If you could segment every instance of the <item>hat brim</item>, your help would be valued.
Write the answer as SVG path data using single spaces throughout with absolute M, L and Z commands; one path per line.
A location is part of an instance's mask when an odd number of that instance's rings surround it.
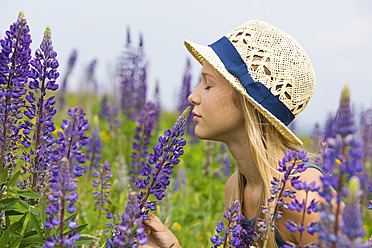
M 303 145 L 303 142 L 284 124 L 272 114 L 258 103 L 247 93 L 245 89 L 241 84 L 238 78 L 229 73 L 220 59 L 211 47 L 197 44 L 189 41 L 185 39 L 184 43 L 189 52 L 190 52 L 202 66 L 205 60 L 209 62 L 222 76 L 226 78 L 229 83 L 241 94 L 271 123 L 279 132 L 285 139 L 294 144 Z

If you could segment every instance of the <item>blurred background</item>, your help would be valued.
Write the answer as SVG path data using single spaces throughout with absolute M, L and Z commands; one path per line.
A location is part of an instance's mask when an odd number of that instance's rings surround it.
M 5 32 L 16 19 L 19 11 L 23 11 L 31 30 L 33 52 L 40 45 L 46 25 L 51 28 L 53 45 L 58 54 L 61 76 L 66 73 L 69 57 L 75 48 L 78 54 L 74 70 L 70 73 L 67 91 L 79 92 L 88 65 L 95 59 L 95 78 L 100 94 L 113 92 L 118 81 L 116 76 L 119 58 L 125 47 L 129 29 L 132 45 L 137 46 L 142 35 L 144 53 L 148 64 L 147 71 L 148 99 L 152 99 L 156 80 L 159 84 L 162 109 L 175 112 L 187 59 L 191 60 L 191 91 L 198 83 L 201 66 L 189 55 L 183 44 L 184 38 L 206 46 L 248 20 L 257 19 L 268 22 L 284 30 L 296 39 L 306 50 L 312 61 L 317 78 L 317 89 L 307 108 L 295 121 L 299 133 L 308 134 L 316 121 L 324 123 L 329 112 L 337 110 L 342 88 L 349 84 L 352 105 L 356 112 L 371 106 L 371 98 L 372 84 L 369 73 L 372 68 L 372 1 L 351 1 L 297 1 L 293 0 L 281 1 L 272 0 L 266 1 L 233 1 L 207 0 L 201 1 L 191 0 L 187 1 L 115 0 L 104 1 L 92 0 L 73 0 L 57 1 L 35 0 L 0 0 L 0 33 L 2 38 Z

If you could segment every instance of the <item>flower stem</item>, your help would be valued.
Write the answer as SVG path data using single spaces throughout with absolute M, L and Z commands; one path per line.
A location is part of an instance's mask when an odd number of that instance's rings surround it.
M 308 192 L 306 192 L 305 203 L 304 203 L 305 205 L 303 210 L 303 214 L 302 219 L 301 226 L 304 226 L 304 222 L 306 211 L 306 205 L 308 197 Z M 301 247 L 303 247 L 302 242 L 303 231 L 301 231 L 300 234 L 299 243 L 299 247 L 303 248 Z
M 142 209 L 146 202 L 150 194 L 150 190 L 153 186 L 154 185 L 163 166 L 166 160 L 165 157 L 169 157 L 165 155 L 168 155 L 176 140 L 176 138 L 171 144 L 169 148 L 169 150 L 163 157 L 160 165 L 155 175 L 156 179 L 153 178 L 151 183 L 147 190 L 145 197 L 143 198 L 141 203 L 140 205 L 140 209 Z

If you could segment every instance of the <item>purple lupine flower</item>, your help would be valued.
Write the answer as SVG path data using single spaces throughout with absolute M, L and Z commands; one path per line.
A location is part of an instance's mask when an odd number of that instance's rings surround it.
M 118 107 L 116 106 L 112 103 L 108 101 L 107 96 L 108 95 L 105 95 L 102 100 L 101 105 L 101 107 L 99 115 L 100 118 L 105 119 L 107 120 L 110 126 L 110 131 L 113 132 L 115 129 L 121 126 L 121 122 L 119 117 L 118 116 Z M 112 133 L 111 132 L 111 136 L 114 137 L 116 136 Z
M 57 69 L 59 65 L 56 58 L 57 54 L 53 49 L 51 38 L 51 31 L 48 26 L 45 31 L 43 39 L 39 49 L 35 52 L 35 56 L 30 63 L 32 67 L 29 75 L 31 79 L 29 83 L 29 89 L 28 93 L 25 97 L 28 103 L 26 106 L 27 110 L 23 113 L 31 120 L 36 119 L 35 124 L 26 119 L 22 125 L 24 137 L 21 142 L 26 149 L 23 151 L 23 155 L 20 158 L 26 162 L 22 167 L 22 174 L 30 174 L 32 177 L 26 177 L 24 182 L 20 184 L 21 188 L 27 187 L 31 190 L 38 193 L 43 193 L 44 189 L 44 185 L 47 180 L 48 169 L 52 163 L 51 155 L 54 142 L 53 132 L 56 128 L 53 119 L 57 111 L 54 107 L 55 103 L 54 96 L 46 97 L 47 92 L 57 91 L 58 87 L 56 80 L 59 76 Z
M 142 109 L 145 104 L 146 104 L 147 94 L 147 71 L 148 63 L 145 56 L 144 49 L 143 37 L 140 33 L 139 46 L 137 50 L 138 58 L 137 62 L 138 64 L 138 74 L 137 78 L 138 77 L 136 85 L 135 100 L 135 104 L 136 113 L 139 113 Z M 137 118 L 136 114 L 133 118 Z
M 77 56 L 77 51 L 75 48 L 70 55 L 69 59 L 68 60 L 67 68 L 61 85 L 60 94 L 60 102 L 59 107 L 62 108 L 64 107 L 65 103 L 65 94 L 67 86 L 68 79 L 73 69 L 76 62 Z
M 369 204 L 367 206 L 368 209 L 371 210 L 372 210 L 372 200 L 369 200 Z M 372 185 L 370 187 L 369 185 L 369 190 L 372 194 Z
M 325 140 L 325 141 L 329 138 L 333 138 L 335 137 L 334 130 L 334 118 L 333 114 L 330 113 L 327 118 L 326 121 L 324 131 L 324 136 L 323 140 Z
M 340 105 L 337 112 L 335 119 L 334 128 L 334 132 L 341 135 L 342 136 L 355 133 L 357 130 L 357 128 L 355 123 L 354 114 L 351 110 L 350 103 L 350 98 L 349 89 L 346 85 L 343 90 L 340 102 Z
M 50 192 L 47 197 L 50 203 L 45 210 L 45 214 L 48 216 L 45 224 L 45 228 L 54 230 L 53 231 L 50 237 L 49 236 L 43 246 L 45 248 L 53 247 L 57 244 L 63 245 L 68 247 L 73 245 L 76 241 L 80 239 L 80 233 L 75 232 L 76 226 L 75 218 L 69 218 L 67 228 L 71 230 L 71 232 L 66 233 L 65 223 L 66 215 L 76 213 L 76 207 L 74 204 L 79 200 L 78 194 L 75 192 L 77 185 L 70 173 L 69 162 L 67 158 L 63 158 L 62 160 L 56 161 L 54 165 L 50 169 L 51 175 L 50 184 Z M 60 233 L 56 233 L 58 227 Z
M 123 247 L 136 247 L 139 245 L 143 245 L 148 241 L 147 237 L 144 232 L 145 229 L 142 223 L 143 219 L 140 208 L 139 208 L 137 196 L 135 192 L 130 192 L 128 197 L 128 201 L 125 213 L 118 217 L 122 222 L 116 225 L 116 230 L 112 232 L 112 237 L 106 240 L 106 248 Z
M 86 155 L 81 151 L 85 146 L 88 142 L 88 137 L 83 133 L 88 130 L 90 126 L 87 119 L 85 119 L 85 113 L 83 109 L 78 106 L 73 108 L 72 108 L 67 111 L 68 115 L 71 119 L 63 119 L 61 126 L 65 133 L 57 132 L 58 137 L 55 141 L 57 149 L 53 151 L 52 159 L 55 161 L 59 161 L 64 157 L 68 159 L 71 172 L 71 174 L 77 177 L 84 175 L 84 168 L 78 165 L 85 163 L 86 159 Z
M 216 156 L 216 161 L 218 164 L 222 164 L 216 172 L 215 170 L 215 176 L 216 174 L 217 178 L 221 178 L 221 177 L 225 178 L 229 176 L 231 172 L 231 161 L 229 156 L 227 152 L 226 146 L 223 144 L 221 144 L 220 147 L 220 151 Z M 222 177 L 221 174 L 221 173 L 223 173 Z
M 312 131 L 311 136 L 311 149 L 313 152 L 317 152 L 320 145 L 323 139 L 323 137 L 321 129 L 319 123 L 316 123 Z
M 186 194 L 186 189 L 188 189 L 184 186 L 186 186 L 186 173 L 182 165 L 178 170 L 177 173 L 176 179 L 174 183 L 174 192 L 178 192 L 180 190 L 181 186 L 182 185 L 183 185 L 182 189 L 185 191 L 182 193 Z
M 136 48 L 133 47 L 131 42 L 129 30 L 128 28 L 127 35 L 127 42 L 124 53 L 123 52 L 119 62 L 119 72 L 121 87 L 121 107 L 124 116 L 132 120 L 135 120 L 140 112 L 146 101 L 146 91 L 147 65 L 147 61 L 145 57 L 143 46 L 143 40 L 144 39 L 140 38 L 140 45 Z
M 165 135 L 158 137 L 159 143 L 153 147 L 154 152 L 149 154 L 148 163 L 140 172 L 144 179 L 139 178 L 135 183 L 135 186 L 140 189 L 148 188 L 144 196 L 142 190 L 138 197 L 141 202 L 140 205 L 141 210 L 144 206 L 146 209 L 155 210 L 156 208 L 156 201 L 147 201 L 150 195 L 154 194 L 157 200 L 161 200 L 165 197 L 164 193 L 170 182 L 169 178 L 173 173 L 173 165 L 180 163 L 179 157 L 184 153 L 183 148 L 186 144 L 186 140 L 180 137 L 184 135 L 186 120 L 190 112 L 190 107 L 188 107 L 177 120 L 172 129 L 168 129 L 163 133 Z M 148 210 L 143 213 L 146 214 Z
M 89 139 L 88 142 L 86 150 L 86 159 L 90 161 L 90 165 L 88 169 L 88 178 L 87 176 L 88 179 L 93 168 L 97 169 L 101 166 L 99 166 L 101 158 L 102 150 L 103 146 L 102 141 L 102 139 L 100 135 L 100 130 L 97 117 L 95 117 L 95 123 L 93 126 L 91 134 Z
M 240 203 L 238 200 L 234 200 L 224 213 L 223 215 L 226 219 L 227 223 L 226 224 L 226 229 L 222 221 L 218 221 L 217 224 L 216 232 L 224 236 L 220 237 L 216 234 L 212 237 L 210 239 L 214 245 L 212 248 L 216 248 L 221 246 L 225 247 L 236 247 L 243 248 L 253 243 L 253 239 L 249 238 L 252 234 L 253 228 L 243 229 L 241 223 L 244 219 L 244 215 L 239 215 L 240 207 Z M 228 237 L 231 235 L 230 242 L 228 241 Z M 228 246 L 228 242 L 230 245 Z
M 154 131 L 156 134 L 160 132 L 160 118 L 162 109 L 161 104 L 160 91 L 159 86 L 159 82 L 157 79 L 154 93 L 155 115 L 154 116 Z
M 102 211 L 105 210 L 107 214 L 109 212 L 107 208 L 105 208 L 105 205 L 110 204 L 109 196 L 111 185 L 109 182 L 112 176 L 110 165 L 106 160 L 101 166 L 100 171 L 94 170 L 93 175 L 96 179 L 93 180 L 92 186 L 98 189 L 97 190 L 93 192 L 93 198 L 98 198 L 95 202 L 95 210 L 99 212 L 96 224 L 96 229 L 98 226 L 99 222 Z
M 180 91 L 179 96 L 178 110 L 180 113 L 189 106 L 191 107 L 193 105 L 188 101 L 188 97 L 191 93 L 191 84 L 192 80 L 191 69 L 191 63 L 189 58 L 187 58 L 185 72 L 184 71 L 183 79 Z M 193 143 L 197 142 L 200 140 L 195 136 L 195 132 L 194 132 L 196 124 L 192 121 L 193 116 L 191 115 L 190 115 L 187 120 L 187 125 L 186 130 L 190 137 L 190 142 Z
M 364 148 L 363 146 L 364 154 L 364 164 L 368 161 L 372 161 L 372 109 L 370 108 L 366 110 L 361 112 L 360 117 L 361 115 L 360 122 L 360 135 L 363 140 Z
M 30 47 L 31 39 L 27 22 L 21 11 L 18 16 L 17 21 L 12 24 L 2 40 L 0 40 L 1 47 L 0 56 L 0 144 L 0 185 L 2 184 L 4 169 L 8 174 L 7 179 L 11 177 L 12 172 L 16 166 L 17 154 L 20 146 L 16 144 L 20 143 L 21 134 L 19 134 L 21 121 L 23 117 L 23 108 L 25 104 L 23 98 L 27 91 L 25 84 L 27 83 L 30 69 L 29 62 L 31 58 L 31 51 Z
M 302 243 L 302 238 L 303 234 L 306 230 L 308 234 L 313 235 L 319 231 L 318 222 L 312 222 L 305 226 L 304 227 L 305 214 L 309 214 L 317 212 L 317 206 L 319 202 L 314 199 L 309 203 L 304 200 L 306 199 L 307 201 L 309 192 L 319 192 L 320 186 L 316 185 L 315 180 L 308 184 L 306 181 L 302 181 L 296 180 L 292 185 L 297 191 L 304 190 L 306 193 L 305 199 L 304 199 L 301 204 L 296 198 L 289 204 L 285 206 L 292 211 L 302 212 L 303 217 L 301 223 L 296 223 L 292 220 L 288 220 L 285 225 L 291 232 L 295 233 L 298 231 L 300 234 L 299 243 L 298 245 L 288 242 L 283 248 L 298 247 L 313 247 L 316 243 L 312 243 L 304 245 Z
M 363 221 L 360 203 L 359 204 L 360 197 L 362 193 L 360 189 L 360 185 L 359 178 L 354 175 L 350 180 L 348 190 L 349 188 L 348 200 L 343 210 L 342 217 L 342 224 L 340 227 L 341 231 L 346 235 L 343 237 L 347 237 L 347 243 L 352 242 L 350 243 L 358 242 L 362 241 L 363 237 L 366 232 L 363 226 Z M 355 245 L 350 247 L 360 247 Z
M 320 206 L 320 218 L 323 220 L 320 223 L 321 231 L 319 235 L 319 241 L 320 245 L 328 247 L 339 245 L 339 241 L 344 240 L 344 234 L 339 232 L 340 228 L 341 205 L 343 198 L 348 195 L 348 190 L 345 183 L 350 180 L 353 176 L 357 176 L 361 183 L 362 189 L 367 189 L 369 181 L 367 176 L 365 176 L 363 161 L 363 143 L 361 139 L 355 137 L 353 134 L 356 131 L 354 118 L 348 105 L 350 102 L 348 90 L 346 87 L 343 93 L 341 102 L 335 122 L 335 137 L 327 139 L 327 143 L 323 144 L 322 153 L 322 159 L 318 159 L 318 163 L 322 165 L 324 173 L 321 179 L 323 185 L 322 190 L 318 193 L 327 201 Z M 336 208 L 331 202 L 333 198 L 333 189 L 337 191 Z
M 269 219 L 264 219 L 257 222 L 258 230 L 260 233 L 261 238 L 265 239 L 263 247 L 266 247 L 269 231 L 273 232 L 277 219 L 282 219 L 282 213 L 279 209 L 283 206 L 286 210 L 289 206 L 289 202 L 284 201 L 284 197 L 295 198 L 295 190 L 287 189 L 285 187 L 286 183 L 290 182 L 293 187 L 297 184 L 300 183 L 298 174 L 293 174 L 294 170 L 299 173 L 304 172 L 308 167 L 304 164 L 309 161 L 306 151 L 302 150 L 298 151 L 299 152 L 289 150 L 285 152 L 284 158 L 281 161 L 277 161 L 279 166 L 278 171 L 284 174 L 282 179 L 277 178 L 273 176 L 273 181 L 271 181 L 272 186 L 270 191 L 272 195 L 268 201 L 272 202 L 276 201 L 275 205 L 269 206 L 264 206 L 262 212 L 266 215 L 273 208 L 270 215 L 269 214 Z
M 151 133 L 153 128 L 154 116 L 155 114 L 154 105 L 151 101 L 146 104 L 144 111 L 143 109 L 137 121 L 138 125 L 135 130 L 134 140 L 132 146 L 133 151 L 131 157 L 131 161 L 129 173 L 131 176 L 130 181 L 134 183 L 136 180 L 138 175 L 140 175 L 140 171 L 146 167 L 148 152 L 148 147 L 150 143 L 149 139 L 151 138 Z
M 97 81 L 95 77 L 95 71 L 97 63 L 97 59 L 93 59 L 88 65 L 86 69 L 86 74 L 87 82 L 89 83 L 88 87 L 91 88 L 93 88 L 93 92 L 96 96 L 98 93 L 98 85 Z
M 68 77 L 69 77 L 73 69 L 76 62 L 77 56 L 78 54 L 76 49 L 74 49 L 71 53 L 69 58 L 68 61 L 67 67 L 63 81 L 61 85 L 61 91 L 64 93 L 66 90 Z

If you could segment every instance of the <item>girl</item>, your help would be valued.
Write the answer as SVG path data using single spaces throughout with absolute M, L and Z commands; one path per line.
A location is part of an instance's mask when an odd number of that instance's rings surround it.
M 291 37 L 280 29 L 261 21 L 250 21 L 235 29 L 211 45 L 203 46 L 187 41 L 184 42 L 188 50 L 202 65 L 201 82 L 189 98 L 190 103 L 194 105 L 193 120 L 196 124 L 195 134 L 202 139 L 224 142 L 228 147 L 238 167 L 225 185 L 225 208 L 235 199 L 239 199 L 241 203 L 241 212 L 245 217 L 244 227 L 253 225 L 257 219 L 268 218 L 268 214 L 262 214 L 262 206 L 268 205 L 272 176 L 281 177 L 277 170 L 278 161 L 282 159 L 286 150 L 298 150 L 302 144 L 301 140 L 295 136 L 287 126 L 306 106 L 315 89 L 315 75 L 310 60 L 301 46 Z M 145 224 L 148 228 L 148 243 L 143 247 L 171 247 L 181 247 L 177 239 L 157 217 L 151 214 Z M 290 218 L 296 223 L 302 222 L 302 213 L 281 209 L 284 217 L 276 222 L 275 232 L 270 233 L 267 247 L 282 247 L 285 242 L 299 243 L 299 234 L 290 232 L 284 224 Z M 300 180 L 313 181 L 320 185 L 321 170 L 308 162 L 308 169 L 300 175 Z M 304 233 L 302 237 L 302 245 L 316 241 L 317 237 Z M 305 225 L 318 220 L 317 213 L 305 216 Z M 308 203 L 313 199 L 320 201 L 318 193 L 310 193 L 307 199 Z M 296 195 L 297 201 L 302 202 L 306 194 L 299 191 Z M 290 184 L 285 186 L 291 189 Z

